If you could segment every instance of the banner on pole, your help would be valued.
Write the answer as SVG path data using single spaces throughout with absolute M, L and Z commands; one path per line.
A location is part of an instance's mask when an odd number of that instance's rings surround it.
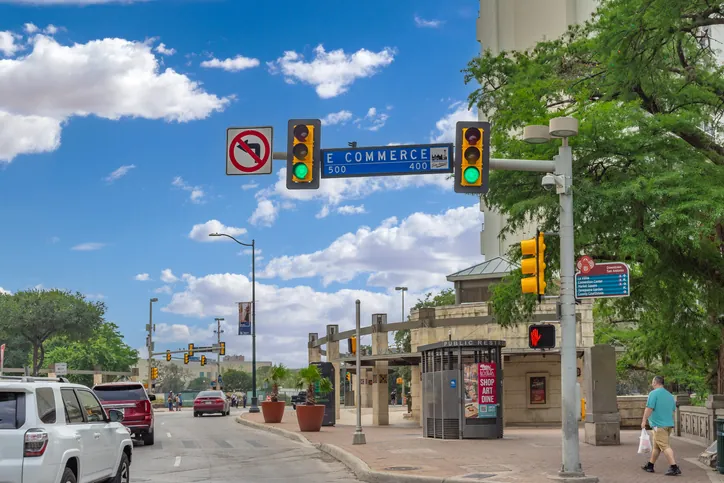
M 252 302 L 238 302 L 239 318 L 238 335 L 251 335 L 251 322 Z
M 0 344 L 0 375 L 2 375 L 4 368 L 4 354 L 6 346 L 6 344 L 2 344 L 1 346 Z

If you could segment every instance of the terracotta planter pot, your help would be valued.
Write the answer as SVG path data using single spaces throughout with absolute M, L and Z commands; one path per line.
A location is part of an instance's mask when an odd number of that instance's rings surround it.
M 279 423 L 282 421 L 285 409 L 286 403 L 283 401 L 276 402 L 266 401 L 260 403 L 265 423 Z
M 296 412 L 300 431 L 305 432 L 319 432 L 321 428 L 324 416 L 325 406 L 323 405 L 297 405 Z

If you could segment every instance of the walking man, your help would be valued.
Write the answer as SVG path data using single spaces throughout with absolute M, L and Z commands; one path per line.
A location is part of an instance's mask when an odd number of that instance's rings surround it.
M 670 465 L 665 475 L 670 476 L 681 475 L 681 471 L 675 460 L 674 452 L 670 445 L 670 437 L 674 424 L 674 415 L 676 404 L 674 396 L 663 387 L 664 379 L 660 376 L 655 376 L 652 381 L 653 390 L 649 393 L 642 421 L 641 428 L 645 430 L 647 419 L 652 430 L 652 450 L 650 460 L 641 468 L 649 473 L 654 473 L 654 464 L 662 452 Z

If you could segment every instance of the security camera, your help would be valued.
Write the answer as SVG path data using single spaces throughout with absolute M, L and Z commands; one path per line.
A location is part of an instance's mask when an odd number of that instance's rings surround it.
M 551 190 L 555 187 L 556 183 L 555 176 L 551 174 L 546 174 L 542 179 L 542 186 L 547 190 Z

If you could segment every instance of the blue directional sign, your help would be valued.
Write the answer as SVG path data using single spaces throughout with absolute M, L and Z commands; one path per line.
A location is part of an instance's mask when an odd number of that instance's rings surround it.
M 587 267 L 585 272 L 579 272 L 575 274 L 575 297 L 578 299 L 589 298 L 601 298 L 624 297 L 629 296 L 630 292 L 629 269 L 626 264 L 616 262 L 614 263 L 600 263 L 596 264 L 592 267 Z
M 356 177 L 453 173 L 453 144 L 429 144 L 427 145 L 407 145 L 376 147 L 325 149 L 321 150 L 322 164 L 322 178 L 341 178 Z

